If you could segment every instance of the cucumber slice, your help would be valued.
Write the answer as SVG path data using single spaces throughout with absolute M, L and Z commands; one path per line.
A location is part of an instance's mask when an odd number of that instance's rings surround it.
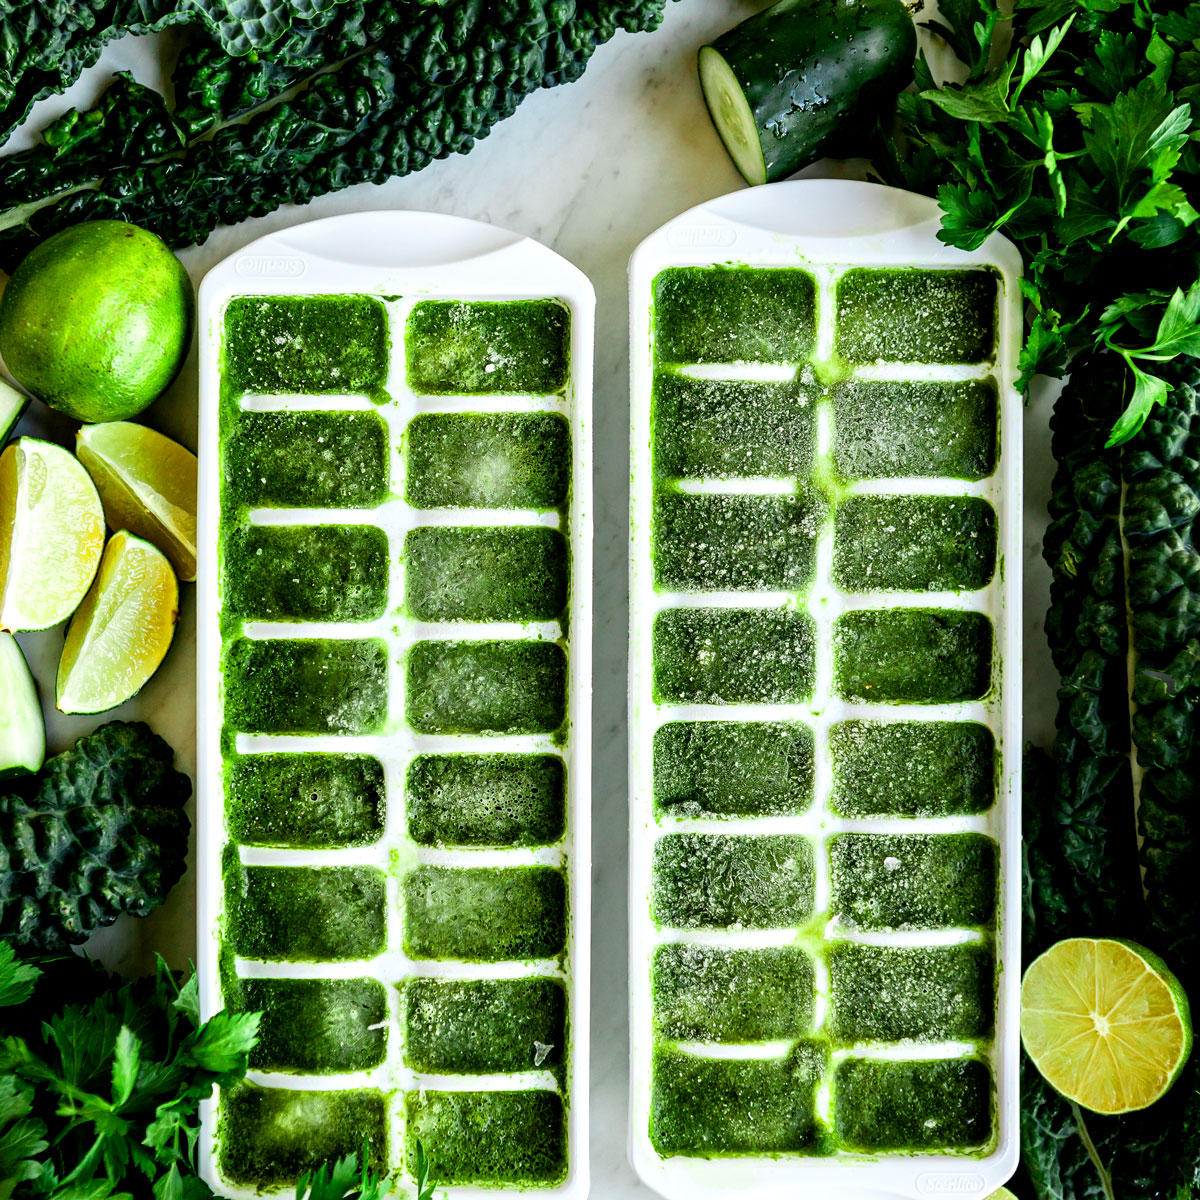
M 15 637 L 9 633 L 0 633 L 0 695 L 5 698 L 0 708 L 0 780 L 41 769 L 45 756 L 45 731 L 41 706 L 34 680 Z
M 28 402 L 28 398 L 10 385 L 4 380 L 0 378 L 0 447 L 1 449 L 10 432 L 20 418 Z
M 904 0 L 782 0 L 700 49 L 698 64 L 700 81 L 712 120 L 736 166 L 750 185 L 781 179 L 835 149 L 839 156 L 868 153 L 877 122 L 891 111 L 896 96 L 912 79 L 916 48 L 915 28 Z

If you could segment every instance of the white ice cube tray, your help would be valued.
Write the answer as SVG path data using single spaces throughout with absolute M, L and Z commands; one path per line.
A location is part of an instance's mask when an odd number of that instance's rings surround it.
M 639 245 L 630 262 L 631 394 L 630 672 L 629 677 L 630 825 L 631 1159 L 643 1181 L 670 1200 L 710 1196 L 779 1197 L 986 1196 L 1009 1178 L 1017 1163 L 1021 689 L 1021 401 L 1014 387 L 1021 332 L 1018 252 L 998 235 L 970 254 L 938 242 L 939 208 L 927 198 L 862 182 L 806 179 L 741 191 L 692 209 L 662 227 Z M 796 930 L 657 929 L 650 912 L 652 853 L 659 837 L 676 832 L 804 834 L 815 848 L 815 913 L 829 912 L 828 838 L 848 830 L 879 833 L 982 832 L 998 843 L 1000 888 L 995 932 L 997 1008 L 994 1037 L 980 1045 L 953 1043 L 856 1046 L 855 1053 L 909 1059 L 959 1057 L 977 1050 L 989 1061 L 995 1082 L 994 1139 L 976 1153 L 816 1154 L 661 1157 L 650 1140 L 652 1053 L 651 959 L 656 947 L 668 941 L 747 948 L 795 943 Z M 980 496 L 992 503 L 997 517 L 997 566 L 990 586 L 974 592 L 842 593 L 831 579 L 833 528 L 830 514 L 817 537 L 815 581 L 803 598 L 779 592 L 713 592 L 672 594 L 656 591 L 650 555 L 653 496 L 651 398 L 653 377 L 652 283 L 663 268 L 720 264 L 804 268 L 817 284 L 816 361 L 828 359 L 833 348 L 833 284 L 849 267 L 995 268 L 1000 275 L 997 359 L 982 366 L 879 364 L 854 369 L 863 378 L 950 380 L 993 377 L 999 386 L 999 453 L 994 473 L 975 484 L 953 479 L 891 478 L 850 484 L 848 493 Z M 993 731 L 1000 759 L 995 806 L 976 816 L 846 819 L 830 811 L 831 767 L 827 751 L 830 725 L 845 718 L 977 720 Z M 657 704 L 652 693 L 652 626 L 658 612 L 677 605 L 806 609 L 815 623 L 815 681 L 811 703 L 719 705 Z M 664 721 L 681 720 L 801 720 L 815 734 L 814 802 L 802 815 L 713 820 L 654 815 L 652 746 L 656 730 Z M 837 616 L 850 609 L 905 606 L 971 610 L 987 614 L 994 626 L 993 687 L 979 703 L 851 705 L 833 687 L 832 631 Z M 896 946 L 966 942 L 981 936 L 968 930 L 864 932 L 831 916 L 823 936 Z M 684 369 L 707 378 L 789 379 L 796 365 L 733 364 Z M 784 493 L 794 488 L 796 480 L 687 480 L 685 491 Z M 692 1046 L 702 1054 L 728 1058 L 778 1057 L 787 1044 Z M 818 1038 L 828 1006 L 828 971 L 817 954 L 814 1029 Z M 830 451 L 830 413 L 819 406 L 816 439 L 818 462 Z M 829 1117 L 829 1068 L 817 1093 L 817 1117 Z M 848 1052 L 834 1050 L 833 1065 Z
M 381 211 L 335 217 L 293 227 L 254 242 L 213 269 L 200 288 L 198 318 L 200 350 L 200 456 L 198 613 L 198 967 L 203 1017 L 223 1007 L 218 975 L 222 906 L 221 849 L 227 841 L 221 771 L 221 611 L 217 556 L 220 521 L 218 418 L 223 317 L 233 297 L 369 294 L 385 298 L 391 343 L 386 402 L 378 408 L 389 432 L 390 497 L 370 510 L 277 508 L 252 510 L 251 521 L 272 524 L 370 523 L 386 530 L 389 543 L 389 602 L 384 616 L 368 623 L 246 623 L 247 637 L 378 637 L 388 648 L 389 698 L 387 732 L 364 736 L 236 736 L 237 752 L 333 751 L 370 753 L 384 764 L 386 823 L 380 841 L 364 848 L 311 850 L 240 847 L 241 861 L 249 865 L 373 865 L 386 871 L 386 950 L 371 961 L 332 964 L 236 960 L 237 974 L 249 977 L 337 978 L 370 977 L 383 981 L 388 997 L 387 1059 L 376 1069 L 351 1075 L 249 1074 L 252 1081 L 272 1087 L 306 1090 L 376 1088 L 386 1096 L 388 1165 L 396 1172 L 404 1159 L 404 1092 L 422 1087 L 444 1091 L 561 1090 L 566 1108 L 568 1172 L 560 1185 L 537 1191 L 579 1197 L 588 1191 L 588 1024 L 590 911 L 591 393 L 595 293 L 583 273 L 535 241 L 485 224 L 433 213 Z M 405 613 L 402 549 L 407 531 L 429 525 L 500 526 L 517 523 L 562 527 L 571 550 L 566 628 L 569 632 L 566 740 L 559 746 L 548 736 L 432 736 L 415 734 L 405 722 L 404 663 L 410 646 L 422 639 L 559 638 L 558 624 L 418 622 Z M 553 512 L 470 509 L 413 510 L 405 501 L 402 437 L 413 415 L 432 412 L 559 412 L 568 419 L 573 450 L 566 520 Z M 513 1075 L 417 1075 L 402 1062 L 398 983 L 416 977 L 471 979 L 546 976 L 562 979 L 567 994 L 569 1043 L 560 1090 L 553 1071 L 533 1069 Z M 402 951 L 401 884 L 406 870 L 420 864 L 464 867 L 550 865 L 565 869 L 569 910 L 564 970 L 554 960 L 481 964 L 457 961 L 410 961 Z M 405 379 L 404 330 L 413 303 L 430 298 L 481 300 L 557 299 L 570 310 L 569 384 L 555 396 L 432 396 L 414 394 Z M 564 758 L 567 784 L 566 833 L 558 844 L 538 848 L 458 849 L 417 846 L 406 836 L 404 776 L 415 754 L 454 752 L 551 752 Z M 218 1194 L 246 1198 L 259 1193 L 224 1181 L 218 1167 L 219 1099 L 204 1106 L 201 1151 L 202 1175 Z M 365 396 L 248 397 L 242 409 L 362 410 L 376 407 Z M 495 1187 L 449 1187 L 452 1196 L 494 1195 Z

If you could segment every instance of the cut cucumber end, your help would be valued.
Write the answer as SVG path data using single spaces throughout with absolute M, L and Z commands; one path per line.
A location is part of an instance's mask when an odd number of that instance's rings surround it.
M 0 632 L 0 694 L 7 698 L 0 710 L 0 780 L 16 775 L 38 771 L 43 764 L 45 755 L 45 729 L 35 683 L 17 641 L 11 634 Z
M 698 66 L 700 82 L 712 121 L 736 167 L 750 185 L 764 184 L 767 179 L 766 165 L 754 115 L 743 88 L 725 58 L 712 46 L 705 46 L 699 51 Z

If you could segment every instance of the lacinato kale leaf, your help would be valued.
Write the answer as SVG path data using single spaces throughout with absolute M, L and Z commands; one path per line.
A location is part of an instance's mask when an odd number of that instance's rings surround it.
M 938 83 L 926 74 L 919 93 L 901 102 L 899 127 L 875 159 L 884 181 L 936 195 L 943 210 L 941 240 L 971 250 L 998 231 L 1013 239 L 1025 256 L 1028 327 L 1018 386 L 1025 390 L 1036 373 L 1063 376 L 1071 355 L 1091 345 L 1107 345 L 1125 360 L 1123 402 L 1111 422 L 1111 445 L 1127 442 L 1172 387 L 1165 364 L 1198 351 L 1195 285 L 1200 275 L 1200 106 L 1192 103 L 1200 92 L 1200 3 L 1154 4 L 1139 0 L 1019 0 L 1010 19 L 1001 16 L 996 0 L 959 0 L 939 7 L 939 20 L 932 24 L 968 68 L 966 81 Z
M 10 170 L 20 187 L 0 192 L 0 266 L 10 269 L 41 238 L 79 220 L 123 218 L 152 229 L 174 247 L 204 240 L 213 228 L 269 212 L 283 202 L 302 203 L 331 190 L 413 172 L 448 154 L 466 151 L 533 91 L 577 79 L 594 50 L 618 31 L 652 30 L 661 20 L 665 0 L 348 0 L 265 7 L 257 25 L 231 0 L 242 33 L 221 19 L 220 4 L 190 7 L 136 0 L 162 23 L 188 25 L 191 36 L 174 70 L 174 108 L 148 101 L 135 119 L 128 100 L 105 93 L 96 112 L 76 115 L 73 122 L 106 127 L 108 135 L 57 148 L 37 147 Z M 110 7 L 78 34 L 77 58 L 91 38 L 118 36 L 125 15 Z

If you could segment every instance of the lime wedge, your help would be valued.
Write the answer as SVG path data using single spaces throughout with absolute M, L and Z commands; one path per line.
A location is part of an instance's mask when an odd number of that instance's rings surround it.
M 108 524 L 113 530 L 125 529 L 155 544 L 171 561 L 180 580 L 187 582 L 196 579 L 196 518 L 197 458 L 182 446 L 154 430 L 128 422 L 113 422 L 81 427 L 76 436 L 76 452 L 99 490 Z
M 122 530 L 109 539 L 95 582 L 68 627 L 57 678 L 57 707 L 65 713 L 99 713 L 118 706 L 135 695 L 159 667 L 171 643 L 178 614 L 178 585 L 168 559 L 154 545 Z
M 1021 1031 L 1024 1047 L 1041 1074 L 1063 1096 L 1094 1112 L 1112 1116 L 1149 1107 L 1168 1091 L 1188 1058 L 1193 1041 L 1188 1001 L 1179 983 L 1157 955 L 1131 942 L 1113 939 L 1075 938 L 1057 943 L 1031 964 L 1022 982 Z
M 0 446 L 5 441 L 9 433 L 19 419 L 28 403 L 28 398 L 14 388 L 4 380 L 0 378 Z
M 73 455 L 57 445 L 25 437 L 9 445 L 0 455 L 0 630 L 21 631 L 44 629 L 61 622 L 76 609 L 94 577 L 104 545 L 104 520 L 100 499 L 90 477 Z
M 1017 1200 L 1015 1194 L 1005 1187 L 1001 1187 L 990 1195 L 986 1200 Z
M 41 706 L 34 680 L 18 643 L 12 634 L 0 633 L 0 695 L 5 701 L 0 707 L 0 782 L 9 777 L 39 771 L 45 756 L 45 732 Z

